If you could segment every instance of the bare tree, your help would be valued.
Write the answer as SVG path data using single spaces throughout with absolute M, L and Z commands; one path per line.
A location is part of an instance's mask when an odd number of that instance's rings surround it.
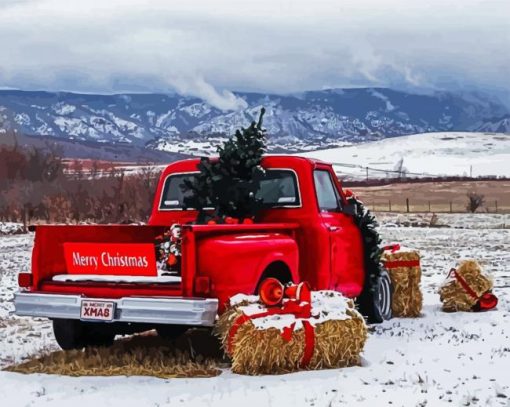
M 473 191 L 466 193 L 467 199 L 468 197 L 468 202 L 466 206 L 467 211 L 472 213 L 476 212 L 477 209 L 483 206 L 485 202 L 485 198 L 484 195 Z

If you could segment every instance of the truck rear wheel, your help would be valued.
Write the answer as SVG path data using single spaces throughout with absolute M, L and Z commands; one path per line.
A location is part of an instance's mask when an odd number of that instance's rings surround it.
M 383 269 L 377 280 L 377 283 L 374 290 L 370 290 L 369 287 L 365 287 L 364 290 L 356 300 L 360 313 L 367 318 L 368 323 L 379 323 L 391 319 L 392 315 L 391 304 L 393 291 L 389 274 Z
M 184 325 L 160 325 L 156 327 L 156 331 L 160 337 L 166 340 L 171 341 L 176 339 L 183 335 L 191 327 Z
M 55 338 L 58 344 L 63 350 L 67 350 L 83 348 L 85 345 L 85 335 L 79 320 L 53 319 L 53 329 Z
M 63 350 L 80 349 L 84 347 L 112 346 L 115 334 L 115 333 L 109 330 L 109 327 L 95 326 L 91 324 L 86 324 L 79 320 L 59 319 L 53 319 L 53 329 L 55 338 L 58 344 Z

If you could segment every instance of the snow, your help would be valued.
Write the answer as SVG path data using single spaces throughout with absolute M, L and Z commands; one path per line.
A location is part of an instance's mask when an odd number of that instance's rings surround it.
M 312 292 L 311 318 L 305 318 L 313 326 L 331 320 L 345 320 L 351 318 L 346 311 L 353 306 L 349 304 L 349 299 L 334 291 L 323 290 Z M 252 319 L 251 321 L 255 328 L 263 330 L 271 328 L 275 328 L 281 330 L 292 327 L 296 331 L 303 328 L 303 324 L 304 318 L 297 318 L 293 315 L 289 314 L 287 315 L 272 315 L 264 317 Z M 235 303 L 241 298 L 249 304 L 238 307 L 240 311 L 249 316 L 261 313 L 267 311 L 267 307 L 259 303 L 259 296 L 248 296 L 240 297 L 234 296 L 234 301 L 230 301 L 231 304 Z
M 303 153 L 298 155 L 319 159 L 328 162 L 343 164 L 334 168 L 340 173 L 355 179 L 364 179 L 366 175 L 366 166 L 378 170 L 395 170 L 400 160 L 403 159 L 403 166 L 408 172 L 424 174 L 457 176 L 470 175 L 471 171 L 473 176 L 495 175 L 500 176 L 510 176 L 510 135 L 505 134 L 473 133 L 452 132 L 448 133 L 432 133 L 403 136 L 332 149 Z M 385 172 L 369 171 L 369 177 L 374 178 L 385 178 Z
M 19 234 L 24 233 L 23 228 L 23 224 L 19 223 L 11 222 L 0 222 L 0 235 L 8 235 Z
M 68 281 L 77 282 L 89 281 L 100 282 L 134 283 L 172 283 L 181 282 L 181 277 L 175 276 L 159 276 L 155 277 L 139 276 L 104 275 L 94 275 L 86 274 L 78 275 L 64 274 L 62 275 L 55 275 L 52 279 L 53 281 L 62 282 Z
M 76 110 L 76 106 L 61 102 L 62 103 L 57 103 L 56 105 L 52 106 L 53 111 L 59 115 L 63 115 L 64 116 L 69 115 L 75 111 Z
M 249 377 L 232 374 L 227 368 L 220 376 L 206 379 L 162 379 L 141 377 L 68 377 L 37 374 L 27 375 L 0 371 L 0 392 L 3 406 L 31 405 L 76 406 L 104 405 L 141 406 L 173 405 L 212 406 L 268 405 L 279 406 L 406 406 L 460 406 L 508 406 L 510 398 L 510 381 L 507 376 L 510 359 L 510 276 L 508 272 L 510 261 L 510 229 L 497 228 L 495 220 L 490 228 L 482 228 L 482 215 L 463 214 L 452 220 L 474 228 L 380 227 L 384 242 L 399 242 L 421 250 L 423 271 L 422 288 L 424 295 L 423 317 L 415 319 L 396 319 L 371 327 L 361 367 L 297 373 L 278 376 Z M 56 349 L 49 321 L 10 316 L 17 272 L 29 270 L 33 234 L 0 237 L 0 366 L 4 366 L 45 349 Z M 465 258 L 476 258 L 495 279 L 494 293 L 499 297 L 498 309 L 485 313 L 445 313 L 441 311 L 437 290 L 450 268 Z M 447 223 L 450 219 L 438 213 L 439 221 Z

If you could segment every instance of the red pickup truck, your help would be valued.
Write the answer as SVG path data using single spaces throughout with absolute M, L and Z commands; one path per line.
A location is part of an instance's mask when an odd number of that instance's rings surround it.
M 198 211 L 184 208 L 182 182 L 197 175 L 198 158 L 171 163 L 163 172 L 155 195 L 152 213 L 147 225 L 49 225 L 35 226 L 35 240 L 32 258 L 32 272 L 19 274 L 20 291 L 15 296 L 15 314 L 22 316 L 45 317 L 52 319 L 56 341 L 65 349 L 94 345 L 109 345 L 116 334 L 155 329 L 163 336 L 176 336 L 192 326 L 212 326 L 229 297 L 238 293 L 254 294 L 264 279 L 274 277 L 283 283 L 307 281 L 314 290 L 337 290 L 349 297 L 368 296 L 372 310 L 363 310 L 370 318 L 374 312 L 384 319 L 391 317 L 391 288 L 387 274 L 382 273 L 375 291 L 367 292 L 362 237 L 353 217 L 353 207 L 346 198 L 331 165 L 310 159 L 292 156 L 268 156 L 263 158 L 262 165 L 267 171 L 257 195 L 264 203 L 253 224 L 192 225 Z M 175 224 L 182 224 L 180 274 L 167 276 L 157 271 L 154 250 L 156 238 Z

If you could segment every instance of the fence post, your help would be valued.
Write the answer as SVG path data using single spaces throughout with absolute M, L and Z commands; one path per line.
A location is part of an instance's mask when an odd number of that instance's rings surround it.
M 391 200 L 388 201 L 389 205 L 389 210 L 391 213 L 392 208 L 391 207 Z
M 406 198 L 406 205 L 407 213 L 411 212 L 409 210 L 409 198 Z
M 452 201 L 449 202 L 450 206 L 450 213 L 454 212 L 453 211 L 452 205 Z
M 367 166 L 366 168 L 366 179 L 367 183 L 369 179 L 369 170 Z
M 428 211 L 430 214 L 431 210 L 431 203 L 432 202 L 428 201 Z
M 497 214 L 498 210 L 498 202 L 499 201 L 495 200 L 495 211 Z

